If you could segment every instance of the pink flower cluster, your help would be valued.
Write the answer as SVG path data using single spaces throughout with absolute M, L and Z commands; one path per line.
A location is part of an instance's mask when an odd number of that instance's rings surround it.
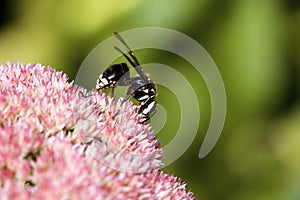
M 149 126 L 139 122 L 137 115 L 137 108 L 130 102 L 121 103 L 121 100 L 115 103 L 114 99 L 105 94 L 93 91 L 89 92 L 75 84 L 67 82 L 68 76 L 49 67 L 44 67 L 39 64 L 32 64 L 9 63 L 0 66 L 0 199 L 123 199 L 194 199 L 191 192 L 186 192 L 185 184 L 174 176 L 165 174 L 160 171 L 162 151 Z

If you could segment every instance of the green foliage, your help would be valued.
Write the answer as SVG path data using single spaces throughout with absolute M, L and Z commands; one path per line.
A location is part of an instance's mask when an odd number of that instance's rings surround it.
M 262 1 L 254 0 L 235 1 L 199 0 L 177 1 L 165 0 L 139 1 L 135 0 L 127 1 L 116 0 L 108 1 L 72 1 L 68 0 L 56 1 L 26 1 L 7 1 L 7 6 L 0 8 L 5 10 L 0 26 L 0 63 L 19 60 L 23 62 L 39 62 L 66 71 L 74 80 L 78 68 L 87 54 L 100 42 L 110 36 L 112 32 L 125 30 L 138 27 L 152 26 L 165 27 L 179 31 L 197 40 L 209 53 L 216 63 L 223 77 L 228 99 L 228 108 L 225 128 L 217 145 L 205 159 L 198 159 L 198 152 L 210 119 L 210 100 L 204 82 L 200 82 L 190 65 L 183 60 L 173 55 L 158 51 L 147 50 L 139 52 L 139 57 L 144 63 L 151 62 L 163 63 L 173 67 L 187 77 L 195 90 L 200 103 L 201 119 L 199 132 L 193 144 L 183 156 L 165 170 L 183 178 L 198 199 L 245 200 L 249 199 L 292 200 L 300 198 L 300 160 L 299 156 L 300 144 L 300 103 L 299 99 L 300 85 L 300 7 L 298 2 L 271 0 Z M 173 129 L 177 129 L 179 104 L 172 93 L 165 88 L 159 88 L 158 101 L 165 105 L 169 116 L 173 116 L 158 136 L 164 146 L 174 137 Z

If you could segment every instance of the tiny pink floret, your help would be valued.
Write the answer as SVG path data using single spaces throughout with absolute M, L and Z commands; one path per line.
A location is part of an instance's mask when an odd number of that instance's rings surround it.
M 125 199 L 194 199 L 193 194 L 186 191 L 185 183 L 173 176 L 165 174 L 159 170 L 161 164 L 162 150 L 149 125 L 141 123 L 137 113 L 137 107 L 129 101 L 124 103 L 120 99 L 117 103 L 113 98 L 103 93 L 92 91 L 88 92 L 83 88 L 68 81 L 67 75 L 50 67 L 45 67 L 38 64 L 9 63 L 0 66 L 0 170 L 0 199 Z

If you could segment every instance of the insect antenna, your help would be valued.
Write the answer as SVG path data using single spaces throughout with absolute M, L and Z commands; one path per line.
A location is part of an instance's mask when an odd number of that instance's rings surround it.
M 120 52 L 128 61 L 133 67 L 135 67 L 135 63 L 120 49 L 118 47 L 114 46 L 114 49 Z
M 121 36 L 119 33 L 115 32 L 112 34 L 126 47 L 127 51 L 129 54 L 131 58 L 131 59 L 123 52 L 117 47 L 115 46 L 114 48 L 122 54 L 135 69 L 137 72 L 141 77 L 144 81 L 144 82 L 148 82 L 148 78 L 145 74 L 143 70 L 140 66 L 140 64 L 137 58 L 134 53 L 130 48 L 129 46 Z
M 131 57 L 134 61 L 136 66 L 140 66 L 140 64 L 137 58 L 133 52 L 130 48 L 129 46 L 121 36 L 119 33 L 115 32 L 113 33 L 116 38 L 127 48 L 127 50 Z

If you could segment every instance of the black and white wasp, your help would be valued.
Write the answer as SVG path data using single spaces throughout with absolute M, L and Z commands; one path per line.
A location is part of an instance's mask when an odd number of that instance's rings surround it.
M 142 122 L 146 122 L 153 116 L 156 111 L 156 106 L 155 97 L 157 93 L 155 85 L 151 78 L 145 74 L 137 58 L 133 52 L 125 41 L 121 36 L 121 35 L 115 32 L 113 34 L 125 47 L 129 56 L 127 55 L 121 50 L 115 46 L 113 48 L 120 52 L 133 67 L 139 75 L 135 77 L 130 77 L 129 69 L 126 63 L 114 64 L 107 68 L 98 78 L 96 86 L 96 90 L 100 90 L 110 88 L 112 88 L 112 95 L 116 86 L 129 86 L 127 90 L 126 95 L 123 102 L 127 101 L 131 96 L 139 102 L 139 108 L 138 112 Z

